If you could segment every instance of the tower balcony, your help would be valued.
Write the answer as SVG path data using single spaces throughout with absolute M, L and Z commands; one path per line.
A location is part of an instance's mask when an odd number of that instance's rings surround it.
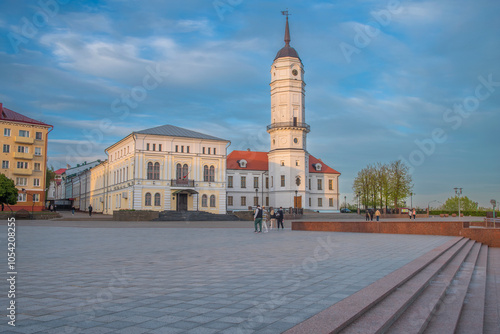
M 294 122 L 279 122 L 271 124 L 267 126 L 267 132 L 278 129 L 296 129 L 304 131 L 307 133 L 311 132 L 310 131 L 310 127 L 307 123 L 298 122 L 292 121 Z

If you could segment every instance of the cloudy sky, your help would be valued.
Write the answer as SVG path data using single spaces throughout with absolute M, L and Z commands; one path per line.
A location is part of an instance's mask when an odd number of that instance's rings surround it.
M 134 131 L 169 123 L 231 140 L 230 149 L 269 150 L 269 137 L 265 130 L 270 121 L 270 67 L 277 52 L 283 45 L 284 18 L 279 11 L 290 10 L 291 44 L 299 53 L 306 70 L 306 122 L 312 127 L 308 137 L 308 151 L 342 173 L 340 185 L 341 197 L 353 202 L 352 182 L 359 170 L 372 163 L 403 159 L 412 168 L 414 184 L 413 205 L 436 206 L 454 194 L 453 187 L 463 187 L 463 194 L 487 207 L 491 198 L 500 199 L 500 19 L 500 2 L 493 0 L 377 1 L 363 0 L 313 1 L 210 0 L 160 1 L 132 1 L 122 0 L 94 1 L 58 0 L 26 1 L 4 0 L 0 4 L 0 101 L 5 107 L 55 126 L 49 137 L 49 164 L 57 168 L 106 157 L 103 149 Z

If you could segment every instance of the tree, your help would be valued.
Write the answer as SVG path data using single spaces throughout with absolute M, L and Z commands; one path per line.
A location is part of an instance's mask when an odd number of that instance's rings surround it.
M 401 200 L 409 196 L 411 191 L 413 187 L 411 175 L 409 171 L 409 167 L 403 162 L 400 159 L 391 163 L 389 168 L 390 180 L 390 196 L 394 203 L 394 208 L 398 208 Z
M 17 203 L 18 197 L 18 190 L 15 186 L 15 185 L 14 181 L 10 179 L 3 174 L 0 174 L 0 204 L 14 205 Z
M 50 183 L 54 180 L 56 175 L 53 166 L 50 166 L 52 167 L 46 169 L 45 188 L 45 198 L 49 197 L 48 196 L 48 189 L 50 185 Z
M 460 197 L 460 207 L 461 211 L 472 211 L 477 209 L 477 207 L 476 202 L 473 201 L 466 196 L 462 196 L 464 197 Z M 444 204 L 441 206 L 442 210 L 451 211 L 458 211 L 459 206 L 458 205 L 459 201 L 459 197 L 457 196 L 453 196 L 455 197 L 448 198 Z

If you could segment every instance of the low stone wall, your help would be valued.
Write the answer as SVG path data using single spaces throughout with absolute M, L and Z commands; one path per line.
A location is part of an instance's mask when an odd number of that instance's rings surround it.
M 292 230 L 313 231 L 347 232 L 368 233 L 408 234 L 431 235 L 462 236 L 482 243 L 492 247 L 500 247 L 500 229 L 472 227 L 471 223 L 467 222 L 420 222 L 411 220 L 398 222 L 384 222 L 380 221 L 366 222 L 292 222 Z
M 159 212 L 157 211 L 150 211 L 140 210 L 136 211 L 124 210 L 120 210 L 118 211 L 113 211 L 113 220 L 116 221 L 151 221 L 151 220 L 159 218 Z
M 241 219 L 245 220 L 252 221 L 254 220 L 253 215 L 253 211 L 236 211 L 231 213 Z
M 33 214 L 33 219 L 31 219 L 31 212 L 28 213 L 30 217 L 26 218 L 22 218 L 20 219 L 29 220 L 46 220 L 50 219 L 59 218 L 62 216 L 56 212 L 52 212 L 48 211 L 43 213 L 38 212 Z M 9 211 L 3 211 L 5 212 L 0 212 L 0 220 L 7 220 L 8 218 L 15 217 L 15 213 L 16 212 L 12 213 Z

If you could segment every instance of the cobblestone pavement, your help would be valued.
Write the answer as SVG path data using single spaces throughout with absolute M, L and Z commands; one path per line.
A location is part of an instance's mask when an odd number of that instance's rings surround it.
M 16 259 L 17 263 L 16 292 L 16 327 L 8 326 L 6 316 L 0 324 L 0 333 L 278 333 L 288 329 L 368 285 L 451 238 L 440 236 L 339 233 L 327 232 L 272 231 L 256 235 L 251 228 L 125 228 L 115 222 L 114 228 L 94 228 L 18 225 L 16 232 Z M 6 315 L 8 284 L 4 278 L 0 295 L 2 314 Z M 7 249 L 5 236 L 0 242 L 2 249 Z M 5 224 L 1 234 L 7 236 Z

